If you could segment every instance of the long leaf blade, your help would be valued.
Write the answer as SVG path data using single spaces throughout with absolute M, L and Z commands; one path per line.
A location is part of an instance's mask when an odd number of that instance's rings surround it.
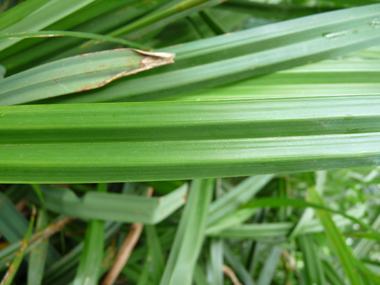
M 29 241 L 32 234 L 35 218 L 35 210 L 34 208 L 31 218 L 29 222 L 29 225 L 24 238 L 22 242 L 22 245 L 19 250 L 16 256 L 10 265 L 8 270 L 1 282 L 1 285 L 11 285 L 15 276 L 24 257 L 27 246 Z
M 0 181 L 7 183 L 40 183 L 104 182 L 185 179 L 196 177 L 225 177 L 361 166 L 375 166 L 380 164 L 379 105 L 380 97 L 375 96 L 264 100 L 251 100 L 192 102 L 166 102 L 80 105 L 24 106 L 0 106 L 0 132 L 1 136 Z
M 49 241 L 49 239 L 46 239 L 40 243 L 37 247 L 32 250 L 29 257 L 28 280 L 28 285 L 37 285 L 41 284 L 47 256 Z M 36 225 L 36 230 L 44 228 L 48 223 L 47 211 L 43 208 L 38 211 L 38 215 Z
M 166 53 L 152 53 L 129 49 L 117 49 L 78 56 L 64 59 L 43 65 L 9 77 L 0 81 L 0 105 L 11 105 L 24 103 L 44 98 L 52 97 L 74 92 L 80 92 L 101 87 L 119 78 L 173 62 L 174 54 Z
M 161 285 L 168 284 L 191 284 L 193 277 L 193 273 L 204 238 L 204 233 L 209 205 L 210 203 L 213 190 L 213 179 L 207 180 L 194 180 L 191 186 L 190 193 L 183 213 L 181 219 L 167 264 L 164 273 L 160 282 Z
M 94 220 L 90 220 L 88 227 L 86 231 L 86 235 L 83 249 L 76 276 L 73 282 L 74 285 L 80 285 L 84 284 L 89 285 L 93 285 L 98 284 L 98 280 L 100 272 L 102 260 L 103 260 L 104 241 L 105 233 L 105 221 Z M 106 184 L 98 184 L 98 192 L 106 192 Z
M 55 102 L 77 103 L 84 102 L 128 101 L 143 101 L 152 100 L 191 91 L 202 88 L 220 85 L 275 71 L 334 57 L 380 44 L 380 37 L 378 31 L 370 24 L 378 15 L 380 11 L 380 4 L 373 5 L 319 14 L 230 34 L 163 49 L 161 51 L 176 53 L 176 65 L 161 69 L 159 73 L 154 71 L 122 81 L 103 90 L 99 90 L 78 96 L 66 96 Z M 148 85 L 143 83 L 147 81 L 151 83 Z

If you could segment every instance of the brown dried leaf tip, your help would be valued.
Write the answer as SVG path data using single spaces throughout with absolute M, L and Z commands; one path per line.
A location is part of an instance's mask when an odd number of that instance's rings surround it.
M 101 87 L 117 79 L 134 74 L 147 70 L 160 66 L 169 64 L 174 63 L 174 59 L 175 55 L 174 53 L 152 52 L 148 52 L 135 49 L 129 49 L 142 55 L 143 56 L 140 62 L 140 66 L 132 69 L 128 71 L 124 71 L 113 76 L 99 83 L 85 86 L 76 91 L 79 92 L 93 89 Z M 118 49 L 121 50 L 126 50 L 124 49 Z M 117 51 L 116 49 L 112 51 Z

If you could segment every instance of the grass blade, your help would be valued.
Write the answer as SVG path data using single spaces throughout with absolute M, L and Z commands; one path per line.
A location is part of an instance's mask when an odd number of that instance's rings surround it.
M 60 37 L 65 36 L 81 38 L 90 39 L 101 41 L 106 41 L 126 45 L 133 48 L 137 48 L 147 50 L 145 47 L 137 43 L 130 41 L 113 37 L 96 34 L 90 33 L 81 32 L 61 31 L 43 31 L 39 32 L 19 33 L 14 33 L 0 34 L 0 40 L 5 39 L 18 39 L 39 38 Z
M 187 193 L 187 185 L 183 185 L 165 196 L 149 198 L 128 194 L 88 192 L 79 199 L 70 189 L 60 186 L 53 186 L 43 185 L 42 191 L 46 206 L 49 210 L 70 216 L 74 216 L 83 219 L 96 219 L 106 221 L 119 221 L 128 223 L 137 222 L 147 224 L 156 224 L 164 219 L 184 204 Z M 142 208 L 147 209 L 142 212 L 138 211 Z
M 109 35 L 116 36 L 129 33 L 143 27 L 153 23 L 156 23 L 163 19 L 176 14 L 180 12 L 191 8 L 197 5 L 202 4 L 202 2 L 206 2 L 206 0 L 185 0 L 187 1 L 182 1 L 178 3 L 178 1 L 172 1 L 173 5 L 168 4 L 166 9 L 160 9 L 157 11 L 155 11 L 148 15 L 128 25 L 114 31 Z M 149 30 L 152 30 L 151 26 Z
M 124 101 L 147 101 L 179 94 L 203 88 L 225 84 L 267 73 L 342 55 L 365 48 L 380 44 L 379 32 L 368 24 L 380 13 L 380 4 L 373 5 L 319 14 L 234 33 L 227 36 L 223 35 L 204 40 L 187 43 L 179 46 L 162 49 L 160 51 L 176 53 L 176 64 L 132 78 L 121 81 L 107 88 L 74 96 L 69 96 L 53 101 L 65 103 Z M 143 84 L 149 80 L 149 85 Z M 337 34 L 342 36 L 333 36 Z
M 250 239 L 266 241 L 284 240 L 286 239 L 290 241 L 299 235 L 308 234 L 319 233 L 325 230 L 317 219 L 311 220 L 296 232 L 294 230 L 299 223 L 286 222 L 258 223 L 248 223 L 240 225 L 234 225 L 230 227 L 227 227 L 219 231 L 211 234 L 218 237 Z M 333 216 L 334 221 L 338 227 L 344 227 L 356 223 L 349 219 L 346 219 L 339 214 Z M 360 209 L 350 209 L 345 213 L 355 219 L 361 219 L 364 214 L 364 210 Z M 372 233 L 370 237 L 378 239 L 378 237 Z M 265 202 L 261 205 L 264 207 L 266 206 Z M 274 206 L 278 208 L 282 206 Z
M 46 4 L 46 3 L 51 0 L 35 0 L 31 1 L 25 1 L 12 8 L 12 9 L 0 14 L 0 30 L 2 30 L 7 27 L 13 24 L 27 16 L 38 9 L 42 6 Z
M 173 63 L 174 54 L 164 53 L 152 53 L 129 49 L 119 49 L 83 55 L 64 59 L 43 65 L 9 77 L 0 81 L 0 105 L 11 105 L 24 103 L 44 98 L 52 97 L 74 92 L 80 92 L 101 87 L 116 79 L 149 69 L 162 65 Z
M 79 285 L 86 284 L 90 285 L 94 284 L 98 284 L 98 279 L 103 255 L 104 241 L 104 221 L 93 220 L 89 222 L 89 224 L 86 233 L 84 248 L 81 254 L 81 258 L 79 264 L 77 274 L 74 281 L 73 285 Z
M 8 198 L 8 197 L 1 192 L 0 193 L 0 232 L 4 235 L 5 239 L 11 243 L 15 243 L 21 239 L 25 236 L 28 228 L 28 222 L 26 218 L 19 212 L 13 204 Z
M 224 242 L 223 252 L 224 256 L 228 263 L 242 282 L 245 285 L 253 285 L 255 284 L 250 274 L 243 265 L 240 260 L 238 260 L 228 245 Z
M 48 268 L 44 275 L 43 285 L 56 284 L 62 284 L 64 285 L 70 283 L 75 277 L 76 270 L 81 258 L 81 254 L 84 249 L 84 242 L 81 242 L 75 247 L 66 255 L 61 259 Z M 105 244 L 120 228 L 122 223 L 106 223 L 106 230 L 104 238 Z
M 91 182 L 140 181 L 183 179 L 195 177 L 225 177 L 349 167 L 377 166 L 380 162 L 379 96 L 364 96 L 359 97 L 258 100 L 251 100 L 192 102 L 166 102 L 80 105 L 22 106 L 0 106 L 0 130 L 1 140 L 0 181 L 4 183 L 58 183 Z M 275 132 L 279 137 L 272 137 Z
M 43 274 L 45 266 L 46 261 L 49 242 L 49 238 L 43 240 L 40 244 L 31 251 L 29 258 L 29 263 L 27 281 L 28 279 L 28 285 L 38 285 L 42 283 Z M 38 211 L 38 215 L 36 225 L 36 230 L 44 229 L 48 224 L 48 218 L 46 210 L 42 208 Z
M 155 227 L 150 225 L 145 225 L 145 229 L 147 236 L 148 249 L 149 253 L 149 257 L 151 258 L 152 272 L 151 274 L 154 282 L 154 284 L 159 284 L 160 281 L 163 273 L 164 272 L 165 264 L 162 251 L 160 242 L 157 235 Z
M 139 279 L 137 283 L 137 285 L 144 285 L 148 283 L 149 278 L 150 274 L 149 269 L 150 269 L 151 261 L 148 257 L 145 261 L 143 269 L 139 277 Z
M 81 9 L 44 29 L 58 31 L 76 30 L 74 31 L 96 34 L 104 34 L 116 28 L 121 24 L 129 22 L 151 10 L 156 8 L 168 0 L 160 0 L 154 3 L 141 0 L 130 0 L 114 1 L 98 0 Z M 12 47 L 0 52 L 0 58 L 2 63 L 9 70 L 9 74 L 14 74 L 32 67 L 38 64 L 54 61 L 56 56 L 60 55 L 60 59 L 64 58 L 65 51 L 75 46 L 82 44 L 84 40 L 79 38 L 67 37 L 51 39 L 42 38 L 38 39 L 31 39 L 27 41 L 22 41 Z
M 115 259 L 109 271 L 103 281 L 101 285 L 110 285 L 114 284 L 117 278 L 128 261 L 140 237 L 144 225 L 140 223 L 133 223 L 131 226 L 127 236 L 125 238 Z M 149 268 L 150 260 L 147 259 L 144 267 L 141 274 L 143 278 L 141 282 L 146 282 L 147 278 L 148 278 L 145 266 Z M 146 192 L 146 196 L 149 198 L 153 195 L 153 188 L 149 187 Z
M 235 211 L 241 204 L 245 203 L 249 200 L 269 182 L 273 177 L 273 175 L 265 175 L 261 176 L 255 176 L 248 178 L 242 182 L 232 190 L 221 198 L 213 202 L 210 206 L 209 214 L 208 219 L 208 225 L 210 225 L 226 215 Z
M 1 32 L 6 33 L 10 33 L 29 32 L 38 31 L 72 13 L 89 4 L 95 0 L 84 0 L 82 1 L 68 0 L 64 2 L 58 1 L 50 1 L 45 4 L 37 9 L 32 13 L 5 28 L 3 28 Z M 0 43 L 0 50 L 3 50 L 8 47 L 18 42 L 20 40 L 2 40 Z
M 26 248 L 26 253 L 30 252 L 30 250 L 34 248 L 41 242 L 62 229 L 66 225 L 71 222 L 74 218 L 68 217 L 70 218 L 63 218 L 54 222 L 47 227 L 43 230 L 38 231 L 31 236 L 30 242 L 27 249 Z M 20 249 L 22 245 L 22 240 L 12 244 L 6 248 L 0 251 L 0 268 L 5 267 L 15 255 L 16 251 Z M 59 259 L 59 255 L 56 251 L 52 251 L 53 248 L 51 246 L 48 253 L 48 262 L 54 262 Z M 51 253 L 54 252 L 54 255 Z
M 32 234 L 35 218 L 35 209 L 34 207 L 32 214 L 27 231 L 24 238 L 22 242 L 22 245 L 18 252 L 16 256 L 10 265 L 8 270 L 1 282 L 0 285 L 11 285 L 14 278 L 22 261 L 29 241 Z
M 332 264 L 324 260 L 322 262 L 323 270 L 325 274 L 326 280 L 333 285 L 343 285 L 345 284 L 343 280 L 342 279 L 333 268 Z
M 184 18 L 203 10 L 221 3 L 221 0 L 187 0 L 185 1 L 173 1 L 167 5 L 157 10 L 143 18 L 136 24 L 134 23 L 125 27 L 124 26 L 124 30 L 117 30 L 110 34 L 117 34 L 128 29 L 129 31 L 126 36 L 129 39 L 133 39 L 141 37 L 141 36 L 161 28 L 168 24 Z M 158 19 L 161 18 L 161 21 L 151 21 L 154 19 Z
M 103 258 L 104 242 L 105 230 L 105 225 L 104 221 L 94 220 L 90 220 L 86 233 L 84 245 L 76 276 L 74 280 L 73 285 L 80 285 L 84 284 L 89 285 L 93 285 L 98 284 L 98 280 L 100 272 L 102 262 Z M 98 184 L 98 192 L 106 192 L 107 190 L 105 184 Z
M 150 13 L 146 14 L 134 21 L 129 23 L 123 27 L 119 27 L 108 33 L 108 36 L 122 36 L 132 41 L 139 40 L 145 41 L 164 27 L 170 23 L 174 22 L 208 7 L 210 7 L 221 3 L 221 0 L 211 0 L 205 1 L 205 0 L 167 1 L 161 1 L 158 5 L 156 0 L 155 4 L 159 7 Z M 92 52 L 107 49 L 114 48 L 114 45 L 108 46 L 98 44 L 94 41 L 89 41 L 80 46 L 67 51 L 53 58 L 56 59 L 69 56 L 72 56 L 86 52 Z M 142 2 L 142 6 L 146 6 L 149 2 Z M 160 6 L 159 4 L 164 4 Z
M 336 96 L 355 96 L 366 93 L 375 95 L 378 94 L 380 84 L 378 80 L 380 73 L 380 60 L 326 60 L 318 63 L 309 64 L 298 67 L 277 72 L 225 85 L 195 91 L 166 98 L 166 100 L 199 100 L 222 99 L 251 99 L 313 97 Z
M 374 244 L 376 244 L 376 241 L 373 240 L 363 239 L 357 243 L 353 249 L 354 254 L 360 259 L 364 259 Z M 373 229 L 379 231 L 380 229 L 380 215 L 378 215 L 374 222 L 373 220 L 372 227 Z M 376 238 L 377 240 L 377 235 Z
M 285 239 L 287 234 L 294 226 L 294 224 L 289 222 L 284 222 L 280 223 L 274 223 L 252 224 L 234 225 L 234 226 L 223 229 L 214 233 L 209 233 L 213 236 L 224 238 L 240 238 L 257 239 L 261 239 L 269 241 L 276 239 Z
M 217 285 L 223 285 L 224 283 L 223 272 L 223 240 L 221 239 L 215 239 L 215 238 L 210 240 L 210 254 L 208 268 L 207 273 L 210 284 Z
M 257 284 L 264 285 L 270 285 L 273 278 L 275 270 L 276 270 L 279 259 L 280 258 L 282 249 L 278 247 L 273 247 L 270 252 L 264 264 L 264 266 L 260 273 L 259 277 L 257 281 Z
M 210 13 L 206 10 L 203 10 L 199 12 L 199 14 L 202 18 L 215 33 L 217 35 L 219 35 L 227 33 L 227 31 L 218 23 L 216 19 L 214 19 Z
M 217 235 L 227 229 L 241 224 L 247 220 L 251 217 L 256 213 L 257 209 L 253 208 L 242 208 L 244 209 L 240 209 L 233 213 L 227 215 L 218 220 L 214 223 L 208 226 L 205 232 L 205 234 L 209 236 L 213 236 Z
M 176 234 L 175 238 L 163 276 L 160 282 L 161 285 L 168 284 L 181 284 L 186 285 L 191 283 L 193 279 L 193 273 L 204 238 L 204 232 L 206 225 L 207 215 L 212 195 L 214 182 L 210 179 L 208 180 L 194 180 L 191 185 L 190 192 Z
M 378 237 L 378 240 L 380 240 L 380 233 L 373 229 L 373 228 L 362 221 L 341 211 L 328 208 L 322 204 L 312 203 L 301 200 L 294 199 L 280 198 L 260 198 L 250 202 L 243 206 L 244 207 L 254 208 L 257 207 L 280 207 L 284 206 L 303 207 L 311 207 L 318 210 L 322 210 L 328 212 L 338 214 L 358 224 L 363 228 L 369 231 Z
M 196 264 L 194 271 L 194 283 L 197 285 L 210 285 L 204 272 L 203 271 L 203 267 L 198 264 Z
M 325 233 L 330 241 L 332 247 L 337 255 L 339 259 L 346 276 L 352 285 L 358 284 L 362 284 L 362 277 L 368 277 L 366 271 L 363 272 L 363 267 L 353 254 L 352 249 L 347 246 L 342 237 L 339 230 L 336 226 L 332 220 L 330 213 L 321 210 L 317 210 L 316 213 L 321 222 L 325 229 Z M 313 188 L 308 190 L 308 199 L 313 202 L 318 204 L 324 206 L 323 201 L 319 195 Z
M 303 260 L 305 265 L 304 271 L 305 279 L 306 284 L 318 284 L 322 285 L 326 284 L 324 273 L 321 261 L 318 257 L 318 252 L 315 244 L 309 236 L 303 235 L 297 238 L 297 242 L 301 250 L 303 256 Z

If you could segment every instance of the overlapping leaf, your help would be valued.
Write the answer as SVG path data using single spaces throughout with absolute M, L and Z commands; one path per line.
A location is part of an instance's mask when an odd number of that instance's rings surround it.
M 161 51 L 176 53 L 176 64 L 174 65 L 121 81 L 104 89 L 75 96 L 66 96 L 54 102 L 76 103 L 81 102 L 134 101 L 142 101 L 151 100 L 202 88 L 220 85 L 287 68 L 337 56 L 376 45 L 380 43 L 380 36 L 375 25 L 370 25 L 380 13 L 380 4 L 376 4 L 310 16 L 220 36 L 163 49 Z M 150 84 L 143 84 L 148 80 Z
M 152 53 L 129 49 L 118 49 L 102 52 L 82 55 L 57 61 L 37 67 L 7 78 L 0 81 L 0 105 L 10 105 L 19 104 L 64 94 L 89 90 L 101 87 L 119 78 L 173 62 L 174 54 L 166 53 Z

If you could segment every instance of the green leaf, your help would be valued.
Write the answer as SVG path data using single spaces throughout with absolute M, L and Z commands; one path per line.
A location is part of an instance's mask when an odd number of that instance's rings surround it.
M 145 261 L 142 272 L 141 273 L 139 277 L 139 279 L 137 285 L 144 285 L 148 283 L 149 278 L 150 274 L 149 269 L 150 269 L 151 261 L 148 257 Z
M 65 31 L 70 30 L 81 32 L 96 34 L 103 34 L 108 32 L 121 24 L 132 20 L 155 8 L 168 0 L 159 0 L 154 3 L 151 1 L 147 2 L 143 0 L 126 0 L 116 1 L 98 0 L 55 23 L 45 28 L 45 30 Z M 63 37 L 61 38 L 51 39 L 47 40 L 46 38 L 32 39 L 26 41 L 22 41 L 0 53 L 0 58 L 3 65 L 6 66 L 10 74 L 13 74 L 31 67 L 34 67 L 36 63 L 44 63 L 55 60 L 51 58 L 63 55 L 58 58 L 64 58 L 64 53 L 72 47 L 83 43 L 84 39 L 69 37 Z
M 305 276 L 305 280 L 306 284 L 315 284 L 322 285 L 326 284 L 324 273 L 321 260 L 318 257 L 318 249 L 316 245 L 313 241 L 311 237 L 306 235 L 302 235 L 297 238 L 297 242 L 301 250 L 305 267 L 303 271 Z
M 378 276 L 380 275 L 380 263 L 375 261 L 364 260 L 363 262 L 366 266 L 369 269 Z M 379 280 L 380 280 L 379 276 L 378 279 Z M 376 284 L 375 282 L 374 284 Z
M 332 264 L 329 262 L 325 260 L 322 260 L 322 264 L 324 273 L 327 281 L 333 285 L 343 285 L 346 283 L 342 279 L 334 269 Z
M 298 235 L 323 232 L 324 229 L 318 220 L 314 219 L 304 225 L 295 232 L 294 231 L 300 223 L 284 222 L 275 223 L 277 222 L 265 223 L 247 223 L 239 225 L 234 225 L 230 227 L 226 227 L 212 234 L 213 236 L 228 238 L 236 238 L 260 240 L 268 242 L 269 241 L 283 240 L 287 239 L 289 241 L 293 240 Z M 338 227 L 343 227 L 354 224 L 352 220 L 344 218 L 341 213 L 333 216 L 334 221 Z M 346 214 L 355 219 L 359 219 L 363 217 L 364 213 L 363 209 L 357 208 L 347 210 Z M 270 203 L 272 207 L 281 207 L 279 204 L 288 205 L 286 201 L 280 199 L 278 205 L 274 206 L 272 201 Z M 263 207 L 267 206 L 266 199 L 262 202 L 261 197 L 258 201 Z M 378 236 L 372 233 L 370 234 L 378 240 Z M 294 203 L 288 204 L 294 206 Z M 271 199 L 277 199 L 275 198 L 268 198 Z
M 380 233 L 373 229 L 373 228 L 362 221 L 341 211 L 332 209 L 327 207 L 320 203 L 313 203 L 307 202 L 303 200 L 294 199 L 280 198 L 260 198 L 250 202 L 243 206 L 244 207 L 252 208 L 263 207 L 280 207 L 284 206 L 303 207 L 311 207 L 315 209 L 338 214 L 358 224 L 363 228 L 369 231 L 378 237 L 380 241 Z
M 53 101 L 64 103 L 123 101 L 142 101 L 153 100 L 207 87 L 216 86 L 287 68 L 338 56 L 380 44 L 380 36 L 377 29 L 369 24 L 380 14 L 380 4 L 366 6 L 319 14 L 238 32 L 228 35 L 223 35 L 211 38 L 162 49 L 160 51 L 176 53 L 176 64 L 121 81 L 104 89 L 86 93 L 79 96 L 67 96 Z
M 234 254 L 228 245 L 224 242 L 223 252 L 224 256 L 228 263 L 242 282 L 243 284 L 248 285 L 255 285 L 255 284 L 250 274 L 246 269 L 242 263 Z
M 80 199 L 70 189 L 60 186 L 52 186 L 46 185 L 42 186 L 42 191 L 46 206 L 49 210 L 70 216 L 74 216 L 83 219 L 96 219 L 106 221 L 119 221 L 129 223 L 136 222 L 148 224 L 155 224 L 161 221 L 171 214 L 185 203 L 185 198 L 187 194 L 187 184 L 183 185 L 165 196 L 159 197 L 154 197 L 150 198 L 128 194 L 90 192 L 88 192 L 83 195 Z M 146 209 L 141 212 L 140 209 Z
M 310 64 L 273 73 L 233 83 L 195 91 L 166 98 L 166 100 L 199 100 L 222 99 L 253 99 L 314 97 L 347 96 L 357 96 L 363 94 L 376 94 L 380 84 L 378 80 L 380 73 L 380 60 L 326 60 L 321 62 Z
M 260 176 L 254 176 L 246 179 L 237 186 L 232 190 L 222 197 L 213 202 L 210 206 L 209 214 L 208 219 L 208 226 L 230 213 L 234 212 L 240 205 L 245 203 L 254 197 L 258 191 L 260 191 L 273 177 L 273 175 L 264 175 Z
M 343 239 L 339 230 L 331 218 L 331 214 L 325 211 L 315 210 L 317 215 L 325 229 L 325 233 L 331 244 L 331 245 L 338 257 L 346 276 L 352 285 L 358 284 L 362 284 L 361 274 L 365 275 L 368 272 L 363 272 L 363 267 L 354 255 L 351 248 L 347 246 L 347 245 Z M 316 191 L 312 187 L 308 191 L 308 199 L 313 202 L 316 203 L 322 207 L 325 207 L 322 199 Z
M 227 33 L 227 32 L 221 25 L 217 20 L 213 18 L 213 16 L 206 10 L 202 10 L 204 11 L 200 11 L 199 14 L 202 18 L 209 26 L 215 33 L 217 35 L 219 35 Z
M 241 224 L 247 220 L 256 213 L 257 209 L 253 208 L 244 208 L 236 211 L 223 217 L 207 227 L 205 234 L 209 236 L 214 236 L 219 234 L 225 230 L 229 228 L 234 227 Z
M 16 22 L 2 29 L 1 32 L 6 33 L 33 32 L 40 30 L 70 14 L 89 4 L 95 0 L 82 0 L 84 1 L 67 0 L 63 2 L 54 0 L 55 1 L 49 1 L 44 4 L 37 9 L 32 13 L 23 18 Z M 2 40 L 0 43 L 0 51 L 14 44 L 20 40 Z
M 360 259 L 361 259 L 365 258 L 371 249 L 376 243 L 376 241 L 374 240 L 361 239 L 355 246 L 354 245 L 353 251 L 355 255 L 356 256 Z M 380 213 L 376 218 L 371 225 L 373 229 L 379 231 L 380 229 Z M 370 237 L 368 236 L 369 235 L 373 239 L 373 238 L 378 239 L 378 237 L 373 235 L 373 233 L 367 233 L 369 234 L 367 236 L 363 236 L 363 238 Z
M 223 240 L 221 239 L 217 239 L 213 238 L 210 242 L 210 254 L 207 266 L 207 274 L 210 284 L 217 285 L 223 285 L 224 281 L 223 274 Z
M 190 102 L 167 102 L 36 106 L 0 106 L 0 129 L 1 140 L 0 182 L 5 183 L 55 183 L 141 181 L 238 176 L 348 167 L 375 166 L 380 164 L 380 153 L 379 96 L 363 96 L 359 97 L 303 98 L 268 100 L 251 100 Z
M 201 266 L 198 264 L 196 264 L 194 271 L 194 283 L 197 285 L 210 285 L 204 272 L 202 266 Z
M 78 56 L 64 59 L 43 65 L 9 77 L 0 81 L 0 105 L 8 105 L 19 104 L 45 98 L 52 97 L 74 92 L 80 92 L 101 87 L 121 77 L 126 76 L 162 65 L 172 63 L 173 54 L 165 53 L 152 53 L 129 49 L 117 49 Z
M 45 4 L 51 0 L 33 0 L 31 1 L 25 1 L 12 8 L 12 9 L 0 14 L 0 30 L 2 30 L 7 27 L 13 24 L 27 16 L 38 9 Z
M 145 268 L 140 265 L 136 263 L 124 267 L 122 272 L 126 278 L 127 277 L 130 280 L 136 283 L 138 283 L 141 275 L 143 272 Z M 147 280 L 149 281 L 144 284 L 150 285 L 154 285 L 155 284 L 150 281 L 152 280 Z
M 43 31 L 39 32 L 19 33 L 14 33 L 0 34 L 0 40 L 5 39 L 20 39 L 37 38 L 41 38 L 60 37 L 65 36 L 90 39 L 101 41 L 106 41 L 126 45 L 134 48 L 138 48 L 146 50 L 147 48 L 137 43 L 126 40 L 113 37 L 96 34 L 90 33 L 79 32 L 63 31 Z
M 104 221 L 92 220 L 89 223 L 86 233 L 84 248 L 81 254 L 81 258 L 79 264 L 77 274 L 74 281 L 73 285 L 92 284 L 98 284 L 99 273 L 101 265 L 103 255 L 104 241 Z
M 129 30 L 126 36 L 129 39 L 135 39 L 166 26 L 167 24 L 175 22 L 183 18 L 187 17 L 205 9 L 215 6 L 224 2 L 220 0 L 194 0 L 178 1 L 174 0 L 157 10 L 143 18 L 135 23 L 126 26 L 119 30 L 114 31 L 110 34 L 117 34 L 123 32 L 127 29 Z M 156 20 L 153 22 L 154 18 Z
M 53 284 L 60 284 L 65 285 L 69 283 L 74 279 L 76 270 L 78 269 L 78 264 L 81 259 L 82 252 L 84 251 L 84 247 L 85 242 L 81 242 L 76 246 L 63 258 L 58 261 L 49 267 L 47 271 L 45 272 L 43 282 L 44 285 Z M 104 237 L 104 243 L 107 243 L 110 239 L 121 227 L 121 223 L 107 223 L 105 227 L 106 229 Z M 95 251 L 98 252 L 99 248 Z M 96 239 L 96 237 L 93 238 Z
M 22 261 L 24 257 L 25 251 L 27 247 L 30 238 L 32 234 L 35 218 L 35 209 L 34 207 L 32 214 L 29 224 L 29 225 L 24 238 L 22 242 L 22 245 L 18 252 L 16 256 L 10 265 L 7 272 L 3 278 L 1 284 L 4 285 L 11 285 L 14 278 Z
M 98 280 L 103 259 L 104 244 L 105 230 L 105 222 L 93 219 L 89 223 L 88 227 L 87 227 L 84 245 L 76 275 L 74 280 L 73 285 L 80 285 L 84 284 L 89 285 L 94 285 L 98 284 Z M 98 184 L 98 192 L 107 192 L 106 184 Z
M 155 227 L 150 225 L 145 225 L 145 229 L 147 236 L 147 241 L 149 256 L 151 259 L 152 272 L 151 275 L 155 284 L 159 284 L 160 280 L 164 271 L 165 266 L 162 249 L 161 246 L 160 241 L 157 235 Z
M 271 249 L 271 250 L 268 256 L 260 273 L 259 277 L 257 281 L 257 284 L 263 285 L 267 285 L 271 284 L 278 263 L 281 253 L 282 249 L 276 246 Z
M 26 253 L 30 252 L 33 249 L 46 239 L 59 231 L 66 225 L 74 219 L 69 217 L 67 218 L 60 218 L 55 221 L 44 229 L 41 229 L 33 234 L 26 250 Z M 17 250 L 21 249 L 22 243 L 22 239 L 20 241 L 13 243 L 4 249 L 0 251 L 0 269 L 5 268 L 6 266 L 15 255 Z M 54 248 L 50 246 L 48 253 L 47 260 L 48 258 L 48 263 L 52 263 L 59 259 L 59 255 Z
M 284 239 L 289 231 L 294 227 L 294 224 L 289 222 L 282 222 L 280 223 L 273 223 L 251 224 L 235 225 L 230 227 L 226 227 L 214 233 L 210 233 L 211 235 L 224 238 L 241 238 L 258 239 L 262 239 L 268 241 L 272 241 L 279 238 Z
M 212 196 L 214 182 L 211 178 L 207 180 L 194 180 L 191 185 L 190 192 L 180 221 L 163 276 L 160 283 L 161 285 L 168 284 L 177 284 L 190 285 L 193 279 L 193 273 L 204 238 L 204 232 L 206 225 L 207 215 Z
M 49 242 L 49 239 L 44 239 L 39 245 L 32 250 L 29 256 L 29 263 L 27 281 L 28 279 L 28 285 L 38 285 L 42 283 L 43 274 L 45 266 L 46 261 Z M 38 211 L 36 226 L 36 230 L 42 229 L 47 226 L 48 222 L 48 218 L 46 210 L 43 208 Z
M 41 187 L 39 184 L 35 184 L 31 185 L 33 189 L 34 190 L 36 195 L 38 198 L 40 205 L 41 203 L 42 208 L 45 208 L 45 203 L 42 192 Z
M 0 193 L 0 231 L 6 240 L 10 242 L 10 243 L 14 243 L 18 241 L 23 238 L 26 234 L 28 227 L 28 222 L 26 218 L 19 212 L 13 204 L 8 198 L 8 197 L 1 192 Z
M 134 21 L 129 23 L 123 27 L 119 27 L 108 33 L 108 36 L 120 36 L 124 35 L 123 37 L 133 41 L 138 40 L 146 41 L 146 38 L 150 38 L 152 34 L 155 35 L 155 33 L 170 23 L 178 20 L 201 10 L 221 3 L 221 0 L 196 0 L 176 1 L 178 0 L 170 1 L 161 1 L 163 0 L 153 2 L 158 8 L 150 13 L 146 14 Z M 93 41 L 89 41 L 79 46 L 65 52 L 55 57 L 55 59 L 60 58 L 63 56 L 71 56 L 86 52 L 92 52 L 112 48 L 115 46 L 102 46 Z M 142 3 L 137 3 L 133 6 L 149 6 L 149 2 L 143 0 Z

